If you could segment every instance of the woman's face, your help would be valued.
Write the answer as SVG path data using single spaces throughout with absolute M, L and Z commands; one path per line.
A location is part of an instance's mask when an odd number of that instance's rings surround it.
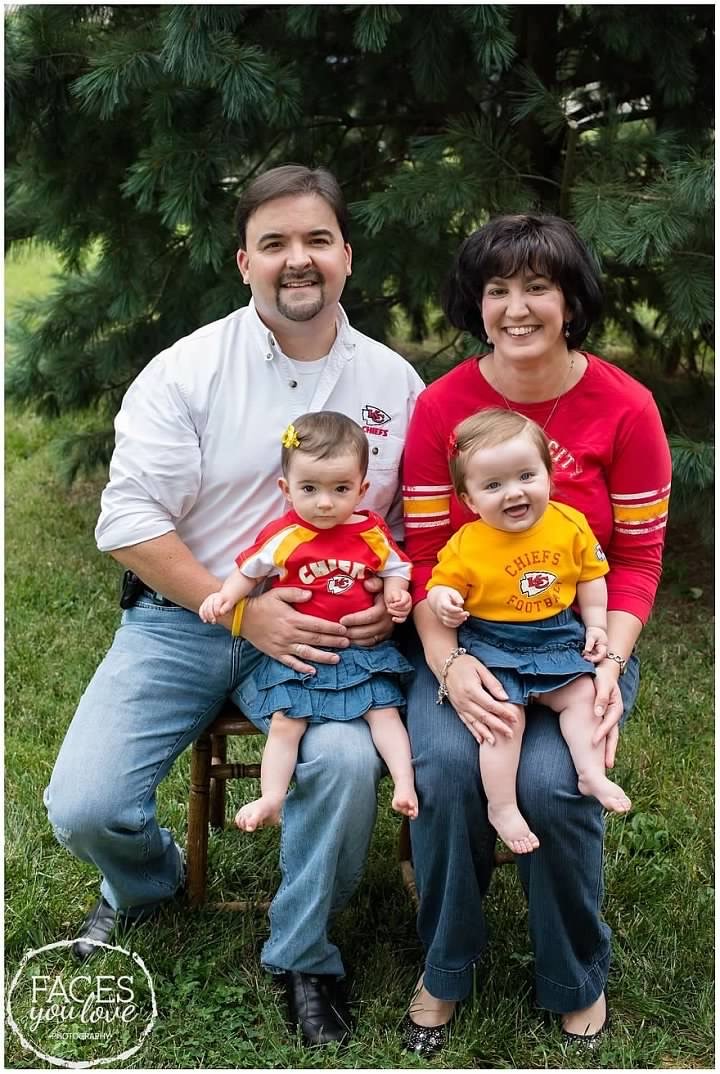
M 552 280 L 527 268 L 509 277 L 494 277 L 486 282 L 481 299 L 481 312 L 488 339 L 494 344 L 495 354 L 501 358 L 516 359 L 539 358 L 552 354 L 557 347 L 566 348 L 563 330 L 569 311 L 562 291 Z

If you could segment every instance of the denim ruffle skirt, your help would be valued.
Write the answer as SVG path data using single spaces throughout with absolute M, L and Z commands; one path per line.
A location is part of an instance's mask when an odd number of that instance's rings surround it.
M 459 628 L 458 643 L 485 665 L 503 685 L 511 702 L 527 706 L 532 696 L 558 689 L 584 674 L 595 675 L 594 665 L 582 657 L 586 629 L 570 608 L 551 618 L 530 623 L 504 622 L 492 621 L 471 617 Z
M 281 710 L 287 717 L 307 719 L 310 724 L 331 721 L 347 721 L 359 718 L 371 709 L 391 707 L 405 708 L 405 698 L 400 684 L 413 673 L 413 668 L 392 642 L 387 641 L 370 648 L 351 646 L 344 650 L 327 650 L 340 653 L 338 664 L 315 664 L 316 675 L 298 672 L 269 657 L 263 657 L 254 674 L 257 695 L 253 708 L 253 716 L 266 717 Z

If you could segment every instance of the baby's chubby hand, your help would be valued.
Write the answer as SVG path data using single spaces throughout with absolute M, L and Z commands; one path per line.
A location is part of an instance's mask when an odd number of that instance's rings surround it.
M 404 623 L 412 609 L 412 599 L 408 591 L 403 591 L 393 595 L 387 596 L 385 600 L 386 608 L 394 623 Z
M 428 592 L 428 600 L 433 611 L 443 625 L 452 628 L 458 627 L 469 617 L 469 613 L 464 609 L 464 600 L 462 596 L 457 590 L 444 586 L 435 586 Z
M 598 627 L 587 627 L 585 637 L 585 644 L 582 656 L 594 664 L 598 663 L 605 658 L 608 647 L 608 640 L 606 631 L 602 628 Z
M 228 612 L 233 608 L 233 602 L 219 592 L 215 592 L 206 597 L 200 606 L 198 613 L 202 621 L 208 623 L 215 624 L 217 620 Z

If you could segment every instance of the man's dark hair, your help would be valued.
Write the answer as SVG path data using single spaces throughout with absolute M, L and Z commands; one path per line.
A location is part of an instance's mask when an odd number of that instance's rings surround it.
M 469 236 L 459 248 L 443 293 L 443 308 L 451 324 L 470 333 L 483 342 L 488 343 L 480 308 L 485 284 L 493 277 L 507 278 L 527 268 L 533 272 L 547 277 L 559 286 L 571 311 L 567 344 L 570 349 L 580 345 L 602 309 L 602 292 L 597 264 L 575 229 L 569 222 L 556 215 L 500 215 Z
M 344 241 L 349 242 L 348 214 L 342 190 L 334 176 L 324 168 L 311 169 L 302 165 L 286 164 L 267 171 L 252 181 L 240 196 L 235 213 L 235 226 L 240 248 L 245 249 L 247 224 L 251 215 L 262 205 L 270 201 L 284 197 L 311 194 L 322 197 L 334 211 Z

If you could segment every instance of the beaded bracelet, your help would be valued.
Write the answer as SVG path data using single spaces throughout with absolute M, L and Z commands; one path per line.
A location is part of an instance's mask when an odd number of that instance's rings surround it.
M 467 654 L 467 648 L 459 647 L 452 650 L 446 659 L 441 670 L 440 679 L 436 703 L 441 705 L 448 696 L 447 675 L 449 670 L 453 662 L 459 657 Z

